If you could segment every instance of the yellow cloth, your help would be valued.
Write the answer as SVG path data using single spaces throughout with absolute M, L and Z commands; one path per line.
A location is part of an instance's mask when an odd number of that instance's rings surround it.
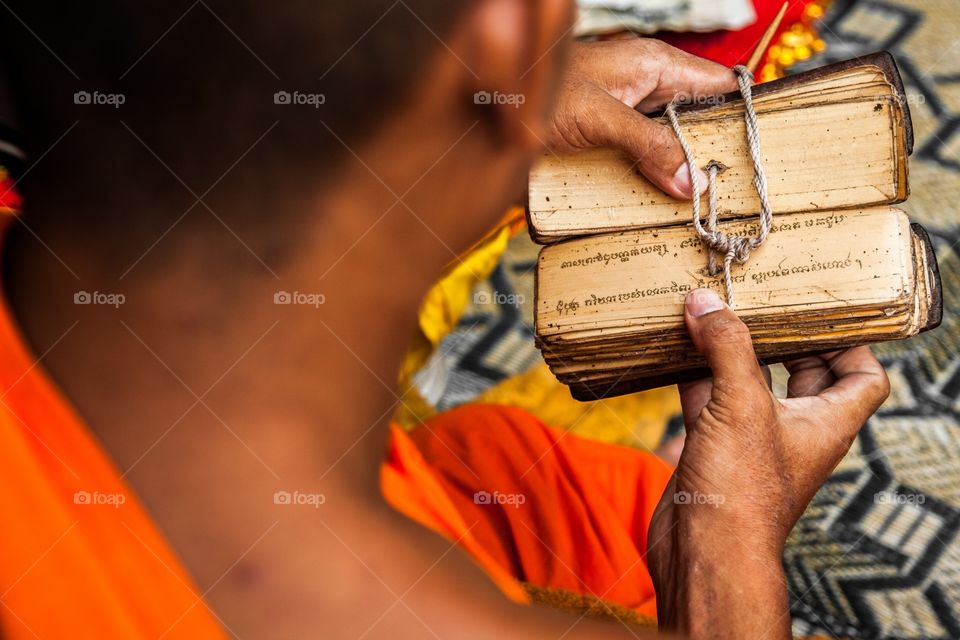
M 523 409 L 535 415 L 544 423 L 559 426 L 579 436 L 608 443 L 653 450 L 658 447 L 670 417 L 680 411 L 679 396 L 674 386 L 592 402 L 581 402 L 574 399 L 566 386 L 558 382 L 545 364 L 541 363 L 522 374 L 510 378 L 488 390 L 475 399 L 476 403 L 505 405 Z
M 659 444 L 669 418 L 679 411 L 679 397 L 673 387 L 594 402 L 584 403 L 574 400 L 566 386 L 559 383 L 544 364 L 540 363 L 524 373 L 505 380 L 481 394 L 474 402 L 516 407 L 525 409 L 547 423 L 595 440 L 654 450 Z M 500 225 L 451 266 L 447 273 L 429 291 L 421 305 L 418 329 L 407 350 L 399 376 L 402 400 L 393 419 L 403 429 L 412 429 L 437 414 L 437 409 L 421 396 L 413 384 L 413 376 L 425 364 L 436 347 L 456 326 L 476 285 L 489 277 L 505 253 L 510 238 L 526 230 L 522 209 L 514 208 L 507 213 Z

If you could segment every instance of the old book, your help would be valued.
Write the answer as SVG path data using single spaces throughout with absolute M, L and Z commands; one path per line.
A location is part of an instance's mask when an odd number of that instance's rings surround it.
M 758 358 L 766 363 L 865 343 L 909 337 L 940 324 L 942 304 L 936 260 L 927 233 L 890 204 L 907 198 L 907 158 L 913 146 L 909 115 L 896 66 L 888 54 L 875 54 L 753 88 L 774 221 L 771 233 L 745 264 L 732 267 L 737 313 L 750 328 Z M 682 313 L 686 292 L 708 286 L 725 295 L 722 275 L 711 275 L 707 268 L 708 251 L 690 225 L 691 203 L 667 197 L 633 171 L 628 160 L 612 150 L 595 150 L 561 157 L 547 156 L 530 172 L 529 223 L 534 239 L 555 242 L 541 250 L 536 271 L 535 333 L 546 362 L 578 399 L 589 400 L 700 377 L 709 374 L 685 332 Z M 755 235 L 759 202 L 753 184 L 753 165 L 746 144 L 742 99 L 730 96 L 715 105 L 679 109 L 681 124 L 701 167 L 714 160 L 725 167 L 718 180 L 720 230 L 730 235 Z
M 900 77 L 889 53 L 836 64 L 754 87 L 753 96 L 763 143 L 763 164 L 767 173 L 771 207 L 777 214 L 901 202 L 908 196 L 907 157 L 912 150 L 912 134 Z M 690 203 L 669 197 L 643 178 L 630 158 L 615 149 L 597 149 L 568 155 L 544 154 L 530 173 L 527 198 L 529 226 L 536 241 L 550 242 L 576 235 L 687 223 L 690 217 Z M 759 209 L 743 117 L 743 102 L 738 93 L 720 97 L 717 104 L 701 104 L 678 108 L 679 120 L 701 167 L 715 159 L 727 167 L 720 177 L 720 219 L 755 216 Z

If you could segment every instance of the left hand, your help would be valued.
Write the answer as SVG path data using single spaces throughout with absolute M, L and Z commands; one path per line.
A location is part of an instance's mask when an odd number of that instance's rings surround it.
M 666 105 L 678 95 L 686 100 L 718 95 L 737 89 L 736 75 L 726 67 L 686 53 L 654 38 L 574 44 L 568 72 L 564 79 L 550 125 L 548 145 L 553 151 L 568 151 L 598 146 L 607 146 L 622 149 L 637 161 L 639 170 L 654 184 L 672 197 L 688 199 L 692 196 L 691 182 L 682 151 L 671 128 L 641 115 Z M 706 177 L 702 175 L 702 184 L 706 184 Z

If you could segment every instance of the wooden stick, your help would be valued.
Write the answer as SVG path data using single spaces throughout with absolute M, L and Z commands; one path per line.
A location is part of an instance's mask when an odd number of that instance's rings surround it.
M 788 2 L 784 2 L 778 13 L 765 32 L 758 45 L 745 66 L 753 73 L 755 73 L 763 55 L 766 51 L 773 37 L 780 25 L 788 8 Z

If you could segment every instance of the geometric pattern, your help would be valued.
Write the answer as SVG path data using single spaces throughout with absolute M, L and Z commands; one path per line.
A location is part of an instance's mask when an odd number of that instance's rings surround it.
M 430 401 L 441 411 L 466 403 L 506 378 L 523 372 L 544 361 L 533 343 L 532 311 L 533 291 L 533 272 L 539 247 L 533 244 L 525 232 L 509 240 L 508 249 L 489 278 L 476 287 L 456 328 L 442 340 L 425 370 L 441 369 L 445 376 L 443 391 Z M 415 377 L 415 381 L 422 392 L 427 386 Z
M 924 2 L 905 0 L 836 2 L 821 28 L 827 51 L 797 69 L 886 49 L 896 57 L 908 95 L 916 140 L 910 167 L 912 195 L 902 207 L 930 231 L 940 265 L 944 291 L 944 323 L 939 329 L 908 341 L 877 346 L 875 350 L 887 369 L 893 386 L 891 398 L 861 432 L 855 447 L 823 487 L 790 536 L 784 560 L 790 591 L 795 634 L 858 638 L 960 638 L 960 366 L 960 329 L 956 313 L 960 306 L 960 218 L 955 204 L 960 191 L 960 47 L 953 49 L 960 27 L 955 2 Z

